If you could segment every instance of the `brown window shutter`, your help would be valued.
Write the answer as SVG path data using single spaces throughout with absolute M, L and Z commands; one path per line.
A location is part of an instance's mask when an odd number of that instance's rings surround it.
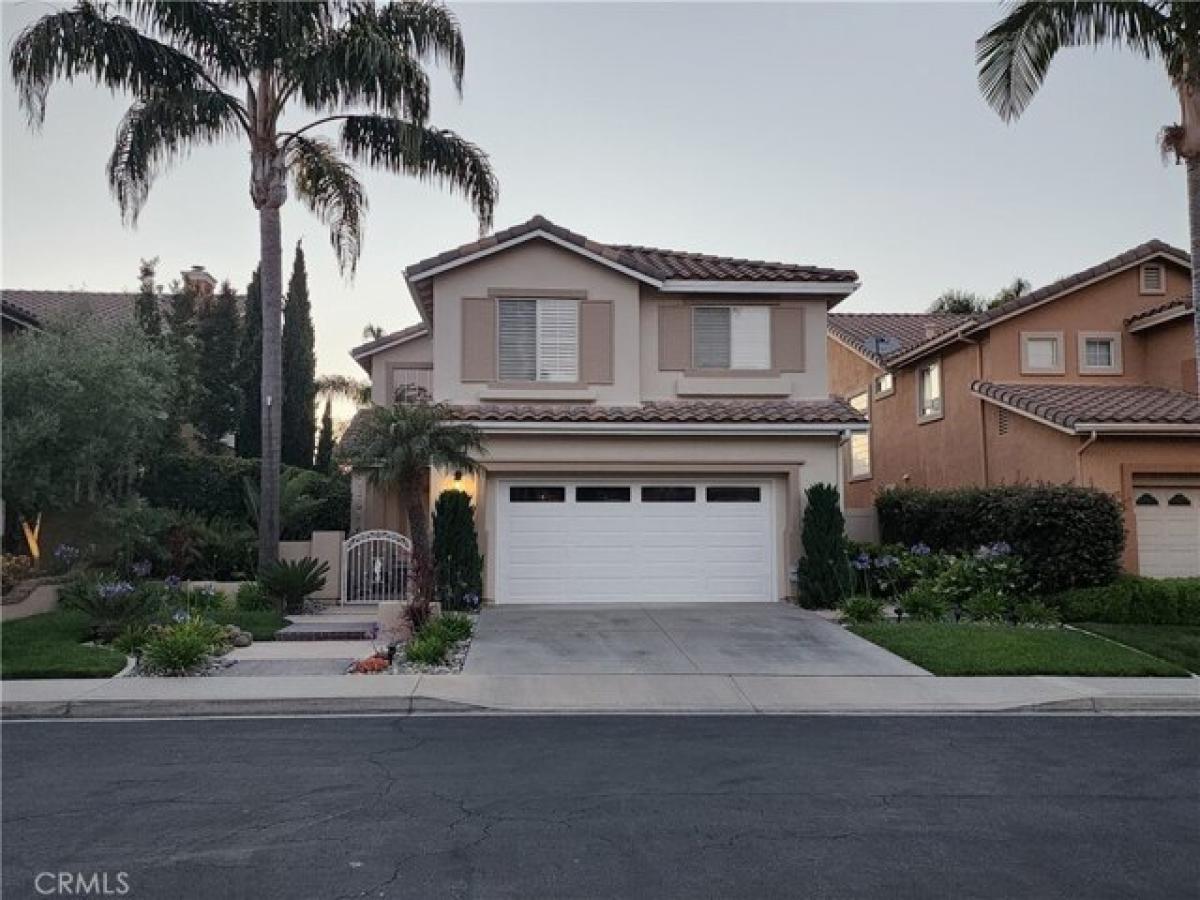
M 586 384 L 611 384 L 613 380 L 613 304 L 606 300 L 584 300 L 580 306 L 580 326 L 579 330 L 580 352 L 580 381 Z
M 692 349 L 690 308 L 682 305 L 660 305 L 658 311 L 658 339 L 659 361 L 658 370 L 663 371 L 682 371 L 691 367 L 691 355 Z
M 463 298 L 462 303 L 462 354 L 461 377 L 463 382 L 490 382 L 496 379 L 496 350 L 497 344 L 495 302 L 492 298 Z
M 800 305 L 780 305 L 772 308 L 771 334 L 772 348 L 772 367 L 781 372 L 805 372 L 805 307 Z

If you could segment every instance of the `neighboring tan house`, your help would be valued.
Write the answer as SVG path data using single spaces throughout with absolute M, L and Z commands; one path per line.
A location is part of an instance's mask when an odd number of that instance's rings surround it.
M 0 315 L 4 336 L 28 330 L 44 330 L 81 316 L 91 317 L 91 327 L 106 328 L 122 326 L 136 321 L 136 304 L 139 294 L 135 292 L 100 292 L 90 291 L 11 289 L 0 289 Z M 202 296 L 212 296 L 218 281 L 202 266 L 194 266 L 181 273 L 183 284 L 192 287 Z M 170 295 L 159 293 L 160 309 L 165 317 L 169 309 Z
M 866 424 L 845 402 L 829 397 L 825 355 L 826 311 L 859 286 L 855 272 L 600 243 L 538 218 L 407 268 L 406 281 L 423 323 L 357 347 L 351 354 L 371 375 L 374 402 L 387 405 L 402 385 L 419 384 L 485 432 L 487 447 L 479 477 L 432 473 L 429 498 L 458 485 L 475 496 L 486 568 L 485 599 L 509 602 L 768 601 L 790 594 L 789 572 L 798 555 L 802 492 L 815 482 L 840 483 L 840 443 Z M 358 472 L 353 479 L 352 528 L 406 529 L 399 498 L 372 487 Z
M 870 417 L 870 434 L 853 436 L 846 449 L 846 504 L 851 520 L 869 515 L 876 492 L 888 486 L 947 487 L 1045 481 L 1096 486 L 1119 496 L 1124 507 L 1128 539 L 1123 563 L 1128 570 L 1154 576 L 1200 575 L 1200 403 L 1196 396 L 1189 254 L 1159 241 L 1151 241 L 1103 263 L 975 315 L 887 314 L 834 314 L 829 317 L 828 345 L 831 389 Z

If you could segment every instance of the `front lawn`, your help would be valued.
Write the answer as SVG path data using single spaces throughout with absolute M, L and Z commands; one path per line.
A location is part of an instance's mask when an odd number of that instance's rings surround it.
M 282 616 L 273 610 L 251 611 L 220 609 L 212 614 L 213 620 L 220 624 L 232 624 L 251 634 L 255 641 L 273 641 L 275 633 L 289 624 Z
M 1200 626 L 1190 625 L 1152 625 L 1085 623 L 1078 626 L 1092 632 L 1141 650 L 1184 667 L 1194 673 L 1200 674 Z
M 937 675 L 946 676 L 1014 676 L 1047 675 L 1102 676 L 1183 676 L 1188 672 L 1173 663 L 1158 659 L 1081 632 L 1055 628 L 1032 628 L 976 624 L 910 622 L 852 626 L 851 631 Z
M 102 678 L 114 676 L 127 663 L 124 654 L 105 647 L 84 646 L 82 642 L 88 639 L 87 617 L 79 613 L 58 611 L 0 624 L 0 677 L 7 679 L 60 678 Z

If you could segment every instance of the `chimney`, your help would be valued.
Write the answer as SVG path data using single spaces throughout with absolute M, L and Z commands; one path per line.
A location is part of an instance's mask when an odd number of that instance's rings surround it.
M 218 281 L 201 265 L 194 265 L 181 273 L 184 285 L 194 291 L 198 296 L 212 296 Z

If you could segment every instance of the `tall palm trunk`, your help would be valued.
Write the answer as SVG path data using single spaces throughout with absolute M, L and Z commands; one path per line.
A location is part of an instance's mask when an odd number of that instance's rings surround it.
M 278 553 L 281 443 L 280 439 L 282 380 L 281 365 L 281 252 L 281 228 L 279 207 L 267 205 L 259 210 L 260 228 L 262 333 L 261 408 L 261 459 L 258 540 L 258 564 L 260 570 L 274 562 Z
M 433 592 L 433 563 L 425 507 L 422 498 L 424 487 L 421 479 L 417 479 L 405 487 L 405 497 L 409 531 L 413 549 L 410 572 L 410 617 L 415 627 L 419 627 L 428 616 L 428 611 Z
M 1186 164 L 1187 168 L 1188 202 L 1189 212 L 1192 292 L 1194 332 L 1193 336 L 1196 367 L 1195 377 L 1196 379 L 1195 390 L 1200 397 L 1200 155 L 1193 154 L 1188 156 Z

